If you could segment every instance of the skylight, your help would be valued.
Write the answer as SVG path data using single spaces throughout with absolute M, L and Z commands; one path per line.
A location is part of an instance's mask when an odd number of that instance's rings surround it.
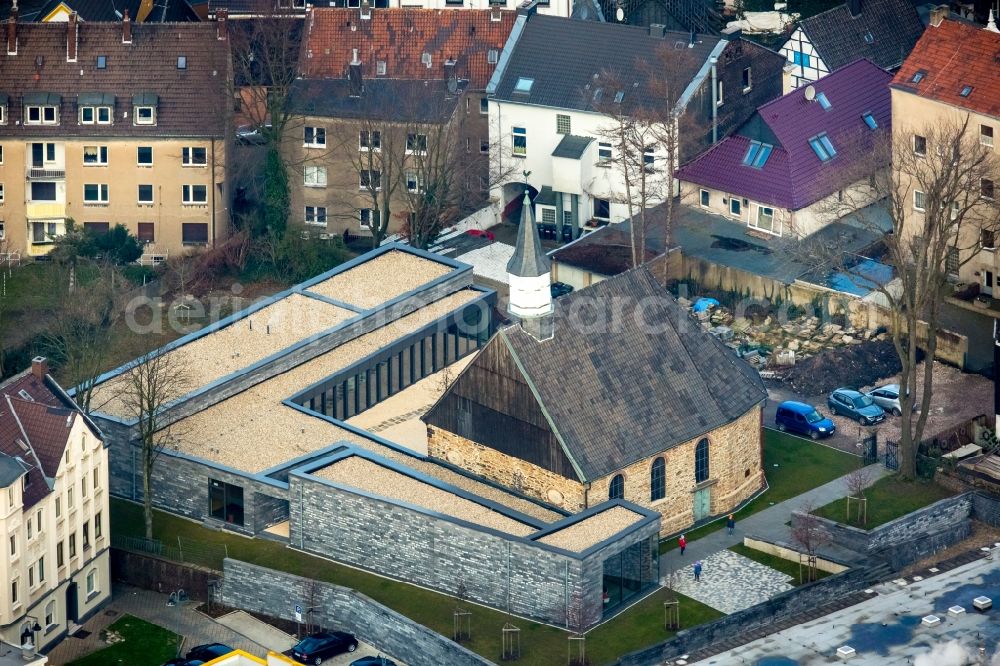
M 773 149 L 772 144 L 763 143 L 756 141 L 752 141 L 743 160 L 742 164 L 753 168 L 760 169 L 765 165 Z
M 869 31 L 864 34 L 864 39 L 867 44 L 872 44 L 874 40 L 872 33 Z
M 106 56 L 102 55 L 97 56 L 96 67 L 99 69 L 105 69 L 107 61 Z
M 517 81 L 514 88 L 514 92 L 526 93 L 530 93 L 534 81 L 530 78 L 520 77 Z
M 177 66 L 176 64 L 177 69 L 187 69 L 187 63 L 186 56 L 177 56 Z
M 966 85 L 962 89 L 960 93 L 960 96 L 965 97 L 969 97 L 974 87 Z
M 825 162 L 834 157 L 837 153 L 827 135 L 824 133 L 809 140 L 810 145 L 821 161 Z
M 624 93 L 623 91 L 618 91 L 615 95 L 614 102 L 616 103 L 620 103 L 623 101 Z
M 823 91 L 816 93 L 816 99 L 824 110 L 829 110 L 832 106 L 830 102 Z
M 867 112 L 862 115 L 862 117 L 865 123 L 870 129 L 875 130 L 878 126 L 876 120 L 871 112 Z
M 918 71 L 914 73 L 913 77 L 911 78 L 911 82 L 916 83 L 920 83 L 926 75 L 926 71 L 922 70 L 918 70 Z

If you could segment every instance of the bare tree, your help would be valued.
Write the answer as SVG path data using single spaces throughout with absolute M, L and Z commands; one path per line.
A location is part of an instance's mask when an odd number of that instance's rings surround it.
M 829 543 L 828 533 L 822 527 L 819 520 L 813 513 L 814 507 L 807 502 L 793 517 L 790 531 L 793 542 L 801 548 L 800 557 L 800 582 L 810 582 L 816 580 L 817 562 L 817 553 L 820 547 Z M 802 581 L 802 566 L 806 567 L 806 579 Z
M 872 477 L 870 470 L 861 463 L 859 467 L 853 470 L 846 475 L 844 481 L 848 494 L 846 499 L 847 505 L 847 517 L 848 523 L 851 519 L 851 501 L 854 500 L 857 505 L 857 522 L 861 525 L 866 525 L 867 509 L 867 499 L 865 495 L 867 488 L 871 485 Z
M 994 184 L 1000 181 L 1000 162 L 992 147 L 981 144 L 978 125 L 965 115 L 894 131 L 895 138 L 885 133 L 875 139 L 848 182 L 862 183 L 843 190 L 843 199 L 829 205 L 834 218 L 851 214 L 862 225 L 882 236 L 886 219 L 890 230 L 884 234 L 885 260 L 896 269 L 893 279 L 880 281 L 861 271 L 864 265 L 837 245 L 804 248 L 814 256 L 821 255 L 860 284 L 877 291 L 891 329 L 892 341 L 902 366 L 900 381 L 901 432 L 899 444 L 899 476 L 907 480 L 916 476 L 916 455 L 930 411 L 933 387 L 933 363 L 941 321 L 941 307 L 950 292 L 949 281 L 993 239 L 1000 226 L 1000 210 L 994 200 Z M 929 360 L 920 372 L 917 347 L 923 347 Z M 920 390 L 919 410 L 915 416 L 912 408 Z
M 183 434 L 161 417 L 166 406 L 186 393 L 190 385 L 190 376 L 181 357 L 175 354 L 163 353 L 154 350 L 143 355 L 131 362 L 124 372 L 120 398 L 127 415 L 136 421 L 135 438 L 141 451 L 145 535 L 147 539 L 153 539 L 152 504 L 153 499 L 152 478 L 155 464 L 164 447 L 180 438 Z

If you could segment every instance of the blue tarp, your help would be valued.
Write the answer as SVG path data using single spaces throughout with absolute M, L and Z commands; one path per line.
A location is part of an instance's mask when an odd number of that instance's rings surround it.
M 707 298 L 703 297 L 698 299 L 693 306 L 693 312 L 698 313 L 710 309 L 710 308 L 719 306 L 719 302 L 713 298 Z
M 835 272 L 830 275 L 826 285 L 835 290 L 863 297 L 875 290 L 879 286 L 887 283 L 893 279 L 893 271 L 892 267 L 870 259 L 864 259 L 854 266 L 850 273 Z

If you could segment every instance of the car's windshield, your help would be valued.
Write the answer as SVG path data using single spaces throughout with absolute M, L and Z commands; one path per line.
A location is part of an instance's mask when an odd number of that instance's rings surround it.
M 853 398 L 853 403 L 854 407 L 858 408 L 862 408 L 870 406 L 874 403 L 871 398 L 863 395 Z
M 807 422 L 811 423 L 815 423 L 821 421 L 823 417 L 818 411 L 812 410 L 806 417 Z
M 295 648 L 301 651 L 306 652 L 322 647 L 325 641 L 323 640 L 311 637 L 307 637 L 300 642 Z

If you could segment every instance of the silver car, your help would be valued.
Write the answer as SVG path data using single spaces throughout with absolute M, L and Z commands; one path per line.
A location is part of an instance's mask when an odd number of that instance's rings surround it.
M 883 408 L 886 412 L 890 412 L 896 416 L 900 416 L 902 412 L 900 402 L 900 388 L 898 384 L 889 384 L 874 389 L 866 394 L 877 404 Z M 916 406 L 915 403 L 910 407 L 915 410 Z

